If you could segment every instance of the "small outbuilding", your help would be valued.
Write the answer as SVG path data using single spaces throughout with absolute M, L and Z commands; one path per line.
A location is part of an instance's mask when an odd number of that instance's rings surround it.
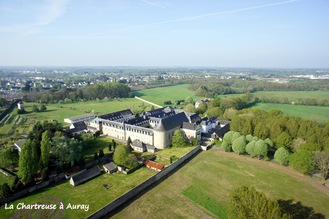
M 85 182 L 101 174 L 99 167 L 97 166 L 94 167 L 90 169 L 79 173 L 72 176 L 70 180 L 70 184 L 73 186 L 76 186 Z
M 108 163 L 104 165 L 103 166 L 105 172 L 110 174 L 115 172 L 117 171 L 117 167 L 113 162 L 109 162 L 111 163 Z
M 164 165 L 150 160 L 145 160 L 144 163 L 147 167 L 153 170 L 158 171 L 160 172 L 164 167 Z

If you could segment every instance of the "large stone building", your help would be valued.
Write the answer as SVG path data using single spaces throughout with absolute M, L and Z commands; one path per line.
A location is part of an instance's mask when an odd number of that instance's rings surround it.
M 122 141 L 127 141 L 129 137 L 133 141 L 137 140 L 147 145 L 151 145 L 158 149 L 163 149 L 170 145 L 174 132 L 179 129 L 182 130 L 187 140 L 191 140 L 193 138 L 201 140 L 202 134 L 217 127 L 220 128 L 216 119 L 200 118 L 197 114 L 186 113 L 181 110 L 177 110 L 171 107 L 167 107 L 149 111 L 144 113 L 138 117 L 135 116 L 130 109 L 103 115 L 88 121 L 88 130 L 99 130 L 104 135 L 118 139 Z

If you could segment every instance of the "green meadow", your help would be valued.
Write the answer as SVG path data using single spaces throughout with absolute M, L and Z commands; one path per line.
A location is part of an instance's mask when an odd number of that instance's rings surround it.
M 135 95 L 148 101 L 153 102 L 160 105 L 164 105 L 164 101 L 172 101 L 173 105 L 176 100 L 185 100 L 188 96 L 192 97 L 194 101 L 196 101 L 202 98 L 194 95 L 194 91 L 189 90 L 188 88 L 189 84 L 182 84 L 180 85 L 169 86 L 163 87 L 153 88 L 136 91 L 135 90 Z
M 266 103 L 258 103 L 251 108 L 254 108 L 261 109 L 267 111 L 274 109 L 278 109 L 282 111 L 286 116 L 295 116 L 315 121 L 319 123 L 324 123 L 329 122 L 329 107 L 325 106 L 312 106 L 298 105 L 286 104 Z
M 231 156 L 217 148 L 214 148 L 206 152 L 202 152 L 195 157 L 171 176 L 153 188 L 116 214 L 111 218 L 222 218 L 226 218 L 226 210 L 228 203 L 230 191 L 234 188 L 242 185 L 255 187 L 258 190 L 265 193 L 268 198 L 288 200 L 292 201 L 290 207 L 291 211 L 306 212 L 306 209 L 312 210 L 316 213 L 320 213 L 327 217 L 329 216 L 329 190 L 326 190 L 319 182 L 315 182 L 316 186 L 304 180 L 308 176 L 302 176 L 298 173 L 290 169 L 287 171 L 281 170 L 288 167 L 273 167 L 267 162 L 241 156 Z
M 285 99 L 291 102 L 296 102 L 300 97 L 301 99 L 306 98 L 315 99 L 319 101 L 326 100 L 328 101 L 329 99 L 329 91 L 259 91 L 252 94 L 256 97 L 266 97 Z

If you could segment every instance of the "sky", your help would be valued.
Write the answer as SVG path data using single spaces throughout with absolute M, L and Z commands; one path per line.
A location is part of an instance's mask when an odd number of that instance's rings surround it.
M 0 0 L 0 66 L 112 66 L 207 67 L 244 67 L 267 68 L 329 68 L 329 0 L 191 0 L 55 0 Z

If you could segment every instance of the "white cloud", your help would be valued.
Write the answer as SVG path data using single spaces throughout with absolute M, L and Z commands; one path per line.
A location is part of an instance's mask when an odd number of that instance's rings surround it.
M 23 11 L 29 12 L 29 19 L 32 21 L 27 22 L 24 20 L 18 21 L 18 23 L 4 26 L 0 26 L 0 32 L 5 33 L 16 33 L 22 35 L 29 35 L 38 33 L 42 31 L 44 27 L 52 23 L 64 14 L 65 14 L 69 0 L 45 0 L 40 2 L 36 5 L 25 5 L 26 8 L 15 8 L 7 9 L 7 11 L 10 11 L 12 15 L 19 14 Z M 10 18 L 7 19 L 10 20 Z

